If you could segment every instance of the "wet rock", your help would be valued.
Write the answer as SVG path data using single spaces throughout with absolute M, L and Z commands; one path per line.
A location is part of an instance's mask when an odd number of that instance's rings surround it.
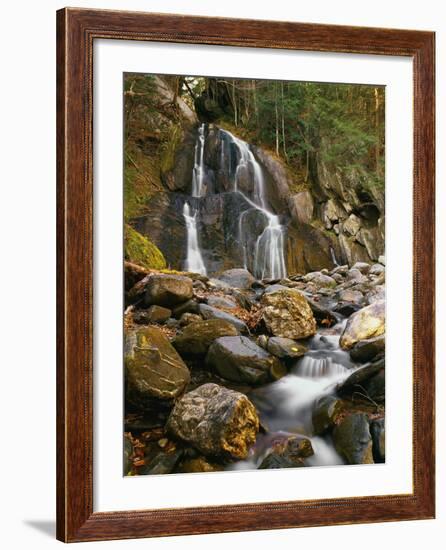
M 218 279 L 233 288 L 250 288 L 253 283 L 255 282 L 255 278 L 253 276 L 248 270 L 239 268 L 235 268 L 227 270 L 220 274 Z
M 342 401 L 333 396 L 324 396 L 316 402 L 312 415 L 313 429 L 315 435 L 320 435 L 333 428 L 342 408 Z
M 198 456 L 200 457 L 193 458 L 183 461 L 179 469 L 179 472 L 184 473 L 191 473 L 208 472 L 223 471 L 224 467 L 221 465 L 214 462 L 208 461 L 204 456 Z
M 307 349 L 305 346 L 293 340 L 288 338 L 276 337 L 272 337 L 268 339 L 266 348 L 268 352 L 275 356 L 279 358 L 286 359 L 294 359 L 302 356 L 306 353 Z
M 217 308 L 215 308 L 205 304 L 199 304 L 199 311 L 202 316 L 205 320 L 214 319 L 220 319 L 225 320 L 229 322 L 235 326 L 240 332 L 248 332 L 248 329 L 246 325 L 243 321 L 232 315 Z
M 131 457 L 133 453 L 133 446 L 131 442 L 128 437 L 124 437 L 124 453 L 123 470 L 123 474 L 124 476 L 128 475 L 131 470 L 132 466 L 132 462 Z
M 350 394 L 356 390 L 364 392 L 364 383 L 379 372 L 384 366 L 384 358 L 375 362 L 364 365 L 356 370 L 345 380 L 338 386 L 337 391 L 340 395 Z
M 198 302 L 194 299 L 190 299 L 174 308 L 172 313 L 175 318 L 179 318 L 185 313 L 189 313 L 198 314 L 199 312 L 199 306 Z
M 346 460 L 348 464 L 373 464 L 372 443 L 372 438 L 370 432 L 369 423 L 367 415 L 363 413 L 355 413 L 346 417 L 333 430 L 333 439 L 335 447 L 338 453 Z
M 206 359 L 206 364 L 213 369 L 221 376 L 226 379 L 236 382 L 244 382 L 253 385 L 263 384 L 273 379 L 279 378 L 285 374 L 286 370 L 277 358 L 271 355 L 247 337 L 241 336 L 219 338 L 213 342 L 209 349 Z
M 373 457 L 375 463 L 385 463 L 385 423 L 384 419 L 379 419 L 371 422 L 370 426 L 370 430 L 372 438 L 373 446 Z
M 154 305 L 145 310 L 140 310 L 136 311 L 133 315 L 133 319 L 135 323 L 140 324 L 160 323 L 161 324 L 171 317 L 172 312 L 170 309 L 160 306 Z
M 333 288 L 337 286 L 337 282 L 330 276 L 320 272 L 312 272 L 307 274 L 304 278 L 305 282 L 310 282 L 317 288 Z
M 172 344 L 180 354 L 189 355 L 205 355 L 213 341 L 220 337 L 227 336 L 238 336 L 238 329 L 231 323 L 222 319 L 211 319 L 192 323 L 186 326 L 183 331 L 172 340 Z
M 337 323 L 338 319 L 335 314 L 328 307 L 324 307 L 324 305 L 315 299 L 311 298 L 307 298 L 307 301 L 310 306 L 316 320 L 319 325 L 327 327 L 327 326 L 331 326 Z
M 190 371 L 162 331 L 156 327 L 150 326 L 129 333 L 126 337 L 125 351 L 126 393 L 127 400 L 141 410 L 152 410 L 154 401 L 161 401 L 170 403 L 182 393 L 190 380 Z
M 350 316 L 361 309 L 361 306 L 350 302 L 344 302 L 340 301 L 335 307 L 333 311 L 345 317 L 349 317 Z
M 368 397 L 377 403 L 383 403 L 385 400 L 385 370 L 381 369 L 379 372 L 369 379 L 365 385 L 365 392 Z
M 180 320 L 180 326 L 187 326 L 188 324 L 203 321 L 202 317 L 200 315 L 193 313 L 186 312 L 181 315 Z
M 375 337 L 384 334 L 385 330 L 385 301 L 377 301 L 370 305 L 363 308 L 351 316 L 348 320 L 340 339 L 340 344 L 343 349 L 351 349 L 357 342 Z
M 354 346 L 350 351 L 351 358 L 355 361 L 364 363 L 365 362 L 372 361 L 378 354 L 382 354 L 385 349 L 385 334 L 377 337 L 357 342 Z
M 237 304 L 230 298 L 223 297 L 219 296 L 212 296 L 211 294 L 207 300 L 207 304 L 212 307 L 221 308 L 233 309 L 237 307 Z
M 184 452 L 180 449 L 170 453 L 161 452 L 154 457 L 149 464 L 142 468 L 139 473 L 143 475 L 155 475 L 168 474 L 172 473 L 179 462 Z
M 274 442 L 270 451 L 260 464 L 259 469 L 273 469 L 282 468 L 299 467 L 304 465 L 304 459 L 313 455 L 314 453 L 310 440 L 299 436 L 294 436 L 284 437 L 278 436 Z
M 188 277 L 178 275 L 162 274 L 150 275 L 147 282 L 145 291 L 144 302 L 146 306 L 154 304 L 167 307 L 171 307 L 188 300 L 193 297 L 193 291 L 192 280 Z
M 205 384 L 190 392 L 177 401 L 167 423 L 167 430 L 176 437 L 189 443 L 206 456 L 218 456 L 242 459 L 247 458 L 249 447 L 255 442 L 259 427 L 259 419 L 254 406 L 244 394 L 213 384 Z
M 316 321 L 312 311 L 306 299 L 303 294 L 296 290 L 286 289 L 288 290 L 281 290 L 271 293 L 262 295 L 261 305 L 263 306 L 263 319 L 268 330 L 275 336 L 294 339 L 302 339 L 314 335 L 316 331 Z

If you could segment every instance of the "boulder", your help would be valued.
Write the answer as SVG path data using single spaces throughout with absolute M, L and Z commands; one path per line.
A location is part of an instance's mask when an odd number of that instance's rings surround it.
M 180 318 L 184 313 L 188 313 L 199 314 L 199 306 L 198 302 L 194 299 L 190 299 L 178 305 L 174 308 L 172 313 L 175 318 Z
M 194 322 L 187 325 L 181 333 L 172 340 L 172 344 L 180 354 L 191 355 L 202 355 L 206 354 L 210 346 L 215 339 L 226 336 L 238 336 L 238 329 L 231 323 L 222 319 L 211 319 L 206 321 L 202 320 L 198 322 Z
M 350 289 L 344 289 L 346 290 L 341 290 L 338 295 L 339 300 L 345 302 L 350 302 L 354 304 L 359 305 L 363 303 L 364 302 L 364 298 L 363 294 L 359 291 Z
M 324 396 L 317 401 L 313 410 L 312 416 L 313 430 L 315 435 L 320 435 L 333 428 L 342 408 L 342 401 L 333 396 Z
M 382 369 L 367 381 L 364 388 L 367 396 L 374 401 L 378 403 L 384 403 L 385 399 L 385 371 L 386 370 Z
M 188 324 L 203 321 L 202 317 L 200 315 L 193 313 L 186 312 L 181 315 L 179 322 L 181 327 L 182 326 L 187 326 Z
M 357 342 L 350 351 L 350 355 L 353 360 L 359 362 L 364 363 L 373 360 L 378 354 L 382 354 L 385 349 L 385 334 L 377 337 Z
M 356 269 L 360 271 L 363 274 L 367 274 L 370 272 L 371 268 L 369 263 L 365 262 L 356 262 L 352 267 L 352 269 Z
M 228 336 L 216 339 L 210 346 L 206 359 L 206 364 L 224 378 L 236 382 L 241 382 L 255 385 L 262 384 L 275 379 L 279 378 L 285 374 L 286 370 L 277 358 L 270 354 L 247 337 L 241 336 Z
M 293 195 L 288 196 L 288 205 L 290 210 L 291 216 L 295 218 L 299 222 L 305 224 L 309 224 L 313 217 L 314 205 L 313 197 L 309 191 L 305 190 Z
M 367 278 L 360 270 L 356 268 L 351 268 L 346 275 L 346 280 L 349 281 L 353 281 L 356 283 L 362 283 L 367 282 Z
M 155 401 L 170 404 L 184 391 L 190 380 L 189 370 L 175 349 L 161 330 L 153 325 L 130 332 L 126 337 L 125 348 L 125 372 L 126 394 L 127 400 L 141 410 L 151 410 Z
M 344 418 L 335 428 L 333 432 L 333 439 L 335 447 L 338 453 L 346 460 L 348 464 L 374 464 L 372 450 L 372 439 L 367 415 L 363 413 L 355 413 Z
M 304 460 L 314 454 L 311 442 L 309 439 L 299 436 L 294 435 L 292 436 L 278 436 L 274 441 L 270 451 L 260 464 L 259 469 L 274 469 L 296 467 L 304 466 Z
M 374 303 L 378 301 L 385 300 L 385 287 L 382 285 L 377 285 L 368 292 L 366 296 L 366 301 L 369 305 Z
M 225 470 L 223 466 L 214 462 L 209 461 L 209 460 L 202 456 L 197 457 L 189 459 L 183 461 L 179 469 L 180 473 L 188 473 L 211 472 L 220 471 Z
M 317 288 L 334 288 L 337 284 L 336 280 L 329 276 L 320 272 L 312 272 L 307 274 L 304 278 L 305 282 L 310 282 Z
M 268 339 L 266 346 L 267 351 L 273 355 L 279 358 L 286 359 L 296 359 L 302 356 L 306 353 L 307 349 L 305 346 L 293 340 L 288 338 L 276 337 L 272 337 Z
M 139 474 L 146 475 L 155 475 L 168 474 L 172 473 L 179 462 L 183 455 L 183 450 L 180 449 L 170 453 L 160 452 L 151 460 L 149 464 L 143 467 L 139 472 Z
M 192 280 L 188 277 L 178 275 L 162 274 L 154 274 L 149 277 L 145 288 L 144 303 L 147 306 L 154 304 L 167 307 L 171 307 L 191 299 L 193 295 L 193 291 Z
M 373 446 L 373 455 L 375 463 L 385 463 L 385 423 L 384 419 L 378 419 L 371 422 L 370 426 L 370 430 L 372 438 Z
M 378 276 L 385 272 L 385 268 L 382 264 L 378 263 L 372 265 L 369 271 L 368 275 Z
M 370 305 L 363 308 L 352 315 L 349 318 L 340 339 L 340 346 L 344 349 L 351 349 L 357 342 L 375 337 L 384 334 L 385 330 L 385 302 L 384 300 L 375 302 Z
M 255 278 L 253 276 L 248 270 L 240 268 L 228 269 L 219 275 L 218 279 L 233 288 L 250 288 L 253 283 L 255 282 Z
M 268 330 L 275 336 L 293 339 L 302 339 L 314 335 L 316 331 L 316 321 L 310 306 L 303 294 L 296 290 L 287 289 L 265 294 L 262 296 L 261 303 L 263 307 L 263 312 L 262 317 Z
M 154 305 L 145 310 L 140 310 L 136 311 L 133 315 L 133 319 L 135 323 L 140 324 L 160 323 L 161 324 L 171 317 L 172 312 L 170 309 L 160 306 Z
M 350 214 L 350 215 L 343 223 L 343 224 L 342 228 L 344 232 L 352 236 L 355 236 L 359 231 L 361 227 L 361 219 L 357 216 L 354 214 Z
M 186 394 L 176 403 L 169 417 L 166 428 L 168 432 L 176 437 L 189 443 L 206 456 L 220 456 L 228 458 L 243 459 L 247 457 L 250 446 L 255 442 L 259 427 L 259 419 L 255 407 L 244 394 L 213 384 L 205 384 Z
M 211 295 L 207 300 L 207 304 L 212 307 L 220 308 L 233 309 L 237 307 L 237 305 L 235 301 L 230 298 L 219 296 Z
M 384 366 L 384 358 L 375 362 L 369 363 L 355 370 L 338 386 L 337 391 L 340 395 L 350 394 L 357 389 L 362 392 L 364 392 L 364 383 L 377 374 Z
M 249 332 L 245 322 L 232 315 L 217 308 L 212 307 L 206 304 L 200 304 L 199 311 L 202 316 L 205 320 L 214 319 L 220 319 L 225 320 L 229 322 L 235 326 L 238 331 L 243 332 Z

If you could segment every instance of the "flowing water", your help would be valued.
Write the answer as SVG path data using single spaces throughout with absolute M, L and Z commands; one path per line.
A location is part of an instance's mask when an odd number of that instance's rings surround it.
M 240 213 L 238 221 L 238 238 L 242 251 L 243 267 L 252 271 L 255 277 L 260 279 L 269 278 L 276 280 L 287 276 L 284 252 L 285 240 L 285 228 L 280 222 L 279 216 L 273 213 L 268 205 L 263 169 L 251 150 L 249 144 L 227 131 L 219 129 L 220 148 L 219 169 L 231 175 L 233 192 L 238 193 L 249 208 Z M 200 247 L 199 220 L 199 209 L 195 202 L 193 207 L 186 202 L 182 211 L 187 230 L 187 244 L 185 269 L 206 274 L 206 268 Z M 200 199 L 208 194 L 208 189 L 204 156 L 206 141 L 206 127 L 203 123 L 199 128 L 195 148 L 195 152 L 191 196 Z M 252 227 L 246 222 L 248 217 L 253 211 L 258 216 L 263 225 L 258 234 L 252 235 Z M 242 183 L 248 179 L 253 189 L 249 194 L 242 190 Z
M 304 357 L 298 360 L 287 375 L 278 381 L 254 390 L 248 396 L 254 403 L 259 413 L 262 425 L 267 428 L 268 433 L 259 435 L 248 459 L 232 464 L 229 469 L 256 469 L 268 453 L 275 439 L 294 434 L 310 439 L 315 454 L 304 461 L 307 466 L 325 466 L 345 463 L 336 451 L 330 438 L 313 435 L 312 414 L 315 404 L 321 397 L 334 394 L 337 386 L 349 375 L 355 367 L 348 354 L 338 346 L 339 336 L 345 325 L 344 320 L 331 329 L 323 329 L 309 341 L 309 350 Z
M 228 131 L 220 129 L 222 157 L 224 149 L 225 138 L 229 140 L 235 147 L 238 153 L 237 163 L 233 183 L 233 190 L 239 193 L 251 207 L 261 213 L 265 217 L 267 225 L 257 239 L 254 251 L 253 270 L 254 276 L 260 279 L 268 278 L 277 279 L 286 277 L 286 268 L 284 254 L 284 239 L 285 227 L 280 224 L 279 217 L 270 211 L 267 206 L 267 202 L 263 169 L 252 152 L 248 143 L 236 137 Z M 244 267 L 247 268 L 247 258 L 251 251 L 246 249 L 246 240 L 243 235 L 244 229 L 244 220 L 247 210 L 240 215 L 239 223 L 240 241 L 243 247 Z M 251 176 L 253 185 L 252 198 L 248 197 L 240 188 L 240 181 L 247 173 Z M 231 173 L 231 164 L 227 169 Z M 233 160 L 228 155 L 229 163 Z

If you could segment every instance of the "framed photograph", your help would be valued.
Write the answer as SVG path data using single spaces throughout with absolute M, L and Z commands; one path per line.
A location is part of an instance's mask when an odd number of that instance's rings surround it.
M 65 8 L 57 13 L 58 342 L 57 357 L 57 537 L 67 542 L 434 518 L 434 33 L 415 31 Z

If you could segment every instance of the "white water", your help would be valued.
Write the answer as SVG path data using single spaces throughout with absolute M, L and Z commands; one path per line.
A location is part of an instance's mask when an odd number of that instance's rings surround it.
M 267 207 L 263 170 L 250 149 L 247 143 L 225 130 L 219 130 L 222 134 L 227 136 L 237 148 L 239 158 L 234 178 L 234 191 L 240 193 L 251 207 L 261 212 L 266 217 L 267 225 L 262 233 L 258 236 L 254 251 L 253 270 L 256 277 L 262 279 L 266 278 L 277 279 L 286 277 L 286 268 L 284 256 L 284 226 L 280 224 L 279 217 L 271 212 Z M 252 175 L 253 186 L 252 201 L 239 187 L 239 181 L 242 175 L 247 172 Z M 243 247 L 244 267 L 247 268 L 247 257 L 251 251 L 246 250 L 246 244 L 243 234 L 243 221 L 246 211 L 240 215 L 239 223 L 240 241 Z M 222 154 L 222 160 L 224 157 L 224 140 L 221 140 Z M 228 171 L 231 172 L 231 166 Z
M 183 215 L 185 220 L 187 232 L 187 255 L 185 265 L 185 270 L 191 272 L 198 273 L 206 275 L 206 268 L 202 256 L 198 241 L 197 220 L 197 210 L 191 215 L 189 203 L 185 202 L 183 209 Z
M 262 424 L 267 428 L 268 433 L 259 435 L 248 459 L 234 464 L 228 469 L 256 469 L 269 452 L 274 439 L 294 434 L 310 439 L 315 454 L 304 461 L 306 466 L 325 466 L 345 463 L 336 451 L 329 436 L 315 436 L 313 432 L 312 415 L 315 404 L 321 397 L 334 394 L 338 384 L 351 374 L 354 369 L 347 352 L 340 349 L 338 345 L 340 332 L 344 329 L 345 321 L 328 330 L 322 330 L 309 343 L 309 350 L 303 358 L 297 361 L 289 374 L 276 382 L 252 391 L 248 397 L 252 400 L 260 414 Z
M 198 208 L 191 212 L 191 208 L 188 202 L 184 202 L 183 216 L 185 220 L 187 235 L 187 244 L 186 259 L 184 269 L 187 271 L 198 273 L 205 275 L 207 273 L 199 244 L 197 225 Z M 195 160 L 192 177 L 192 197 L 202 197 L 205 193 L 203 182 L 204 178 L 204 155 L 205 133 L 205 126 L 203 123 L 199 129 L 197 141 L 195 147 Z

